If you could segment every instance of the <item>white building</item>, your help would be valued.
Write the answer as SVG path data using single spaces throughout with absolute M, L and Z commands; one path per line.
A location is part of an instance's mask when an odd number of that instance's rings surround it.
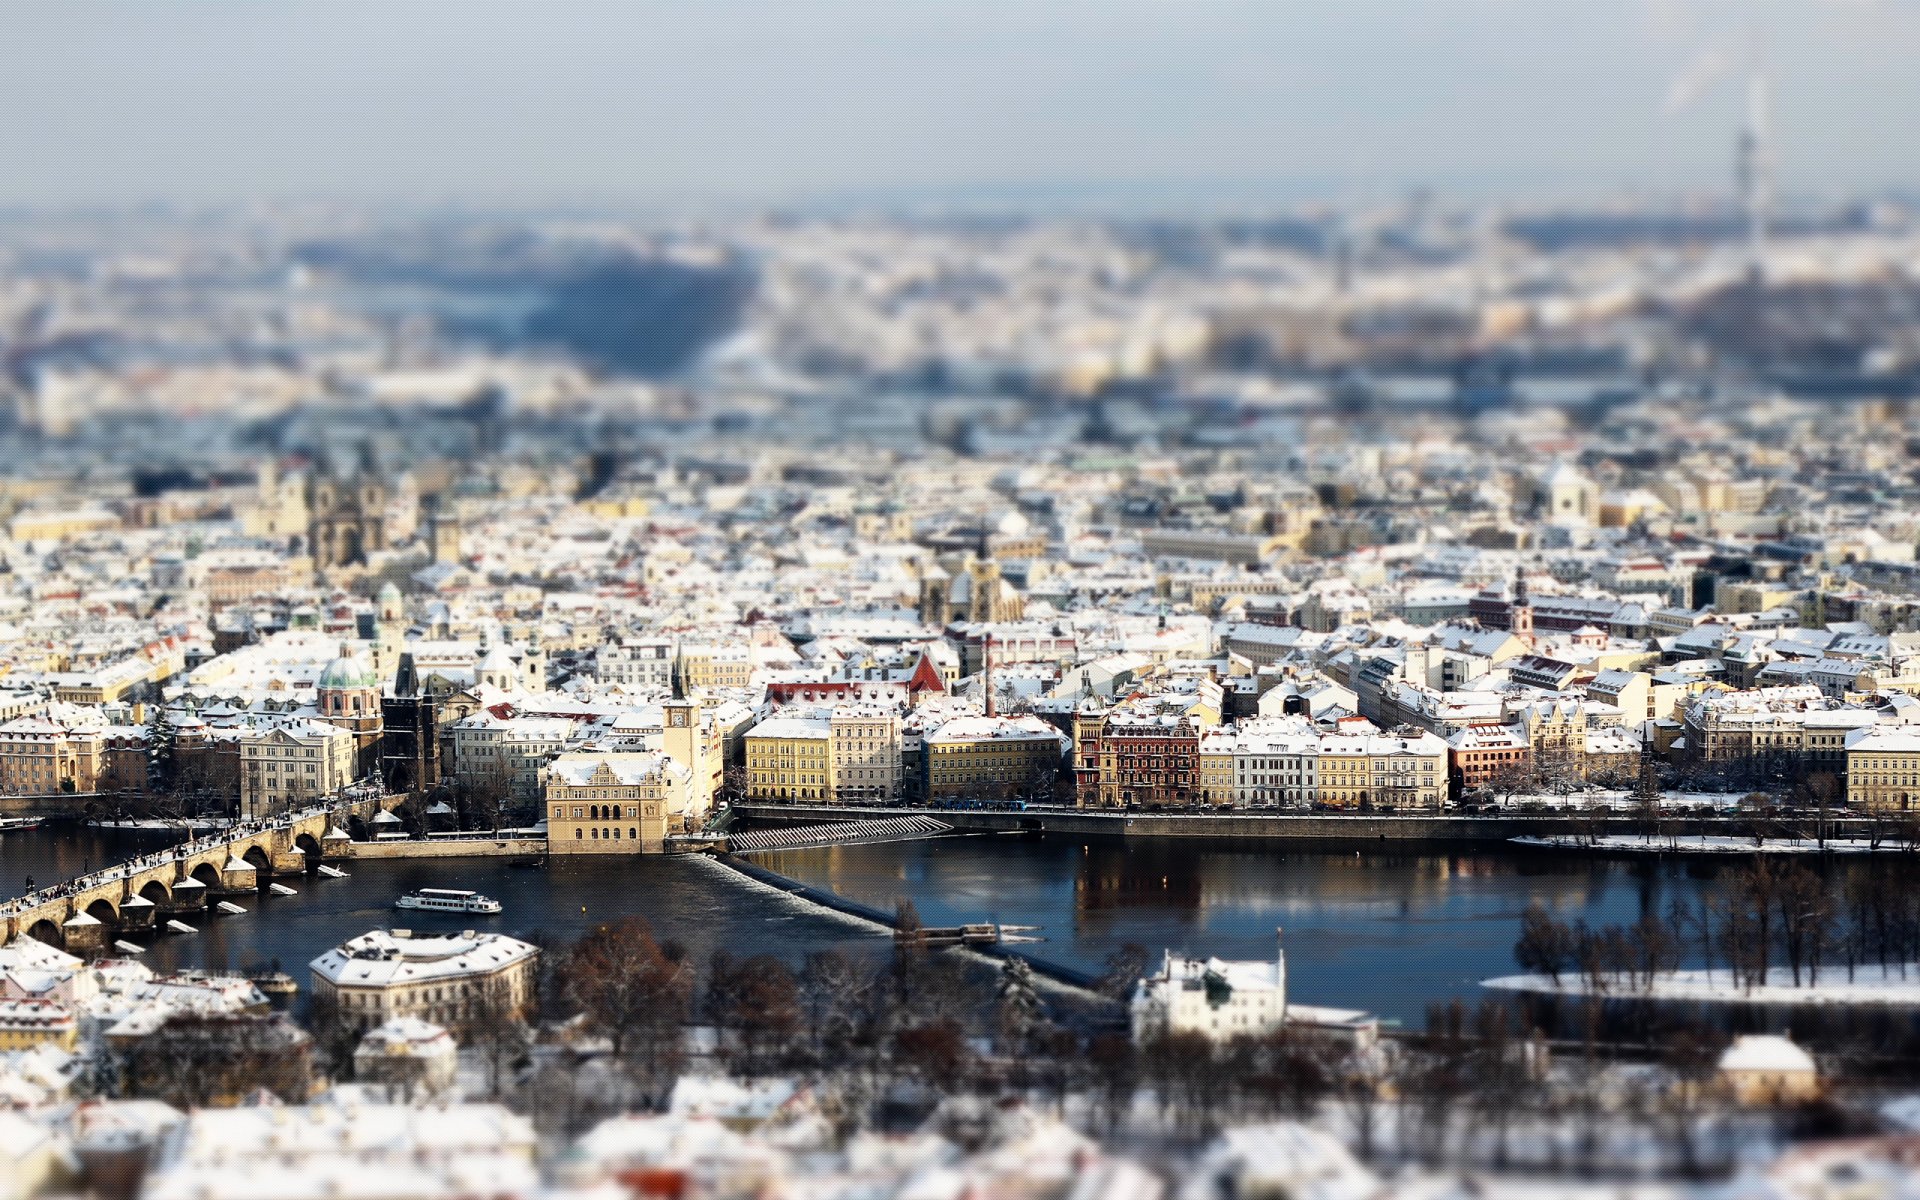
M 1177 957 L 1167 950 L 1161 971 L 1138 982 L 1130 1006 L 1132 1032 L 1136 1043 L 1167 1034 L 1199 1033 L 1218 1041 L 1242 1035 L 1262 1035 L 1278 1031 L 1287 1019 L 1285 950 L 1277 950 L 1273 961 L 1231 961 Z
M 652 688 L 670 691 L 677 650 L 674 640 L 665 638 L 628 639 L 617 645 L 601 648 L 595 658 L 595 676 L 601 683 L 618 685 L 629 690 Z
M 350 1027 L 369 1031 L 397 1017 L 415 1017 L 457 1030 L 527 1011 L 532 1002 L 535 965 L 539 951 L 535 946 L 503 935 L 470 931 L 448 936 L 414 936 L 406 930 L 374 930 L 327 952 L 310 963 L 315 1006 Z

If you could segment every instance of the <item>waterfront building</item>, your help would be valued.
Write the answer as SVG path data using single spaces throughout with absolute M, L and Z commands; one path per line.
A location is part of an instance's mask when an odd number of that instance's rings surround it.
M 1270 961 L 1224 961 L 1217 958 L 1197 959 L 1166 951 L 1160 971 L 1137 982 L 1129 1006 L 1130 1026 L 1136 1044 L 1173 1034 L 1199 1034 L 1217 1042 L 1239 1037 L 1257 1037 L 1278 1032 L 1287 1020 L 1286 966 L 1284 948 Z
M 870 703 L 836 705 L 829 714 L 829 746 L 832 772 L 831 785 L 833 797 L 839 803 L 885 803 L 897 799 L 901 790 L 900 720 L 897 711 L 890 705 Z
M 306 806 L 336 794 L 355 779 L 357 741 L 349 730 L 329 723 L 294 719 L 268 728 L 239 740 L 241 809 L 251 820 Z
M 44 716 L 22 716 L 0 725 L 0 794 L 19 796 L 40 796 L 96 792 L 105 763 L 105 728 L 70 727 Z
M 352 735 L 354 754 L 350 777 L 358 780 L 378 771 L 382 725 L 381 682 L 372 661 L 358 657 L 352 642 L 341 642 L 339 656 L 327 665 L 315 682 L 319 719 L 347 731 Z
M 807 711 L 800 714 L 775 716 L 754 726 L 744 737 L 748 795 L 753 799 L 822 800 L 832 798 L 832 730 L 830 718 Z
M 483 708 L 452 725 L 454 771 L 464 786 L 497 789 L 513 802 L 523 804 L 538 801 L 542 793 L 541 772 L 548 762 L 564 749 L 575 730 L 572 720 L 554 717 L 501 717 Z
M 1324 735 L 1302 717 L 1250 722 L 1242 726 L 1233 748 L 1231 788 L 1234 803 L 1248 807 L 1289 807 L 1310 804 L 1318 795 L 1319 746 Z
M 1109 808 L 1140 806 L 1187 806 L 1199 797 L 1197 782 L 1200 727 L 1184 713 L 1162 712 L 1146 707 L 1122 707 L 1107 714 L 1090 744 L 1082 744 L 1082 759 L 1095 767 L 1093 796 L 1082 792 L 1081 802 Z
M 1722 1053 L 1716 1064 L 1718 1082 L 1736 1103 L 1746 1105 L 1777 1106 L 1808 1103 L 1819 1098 L 1822 1086 L 1816 1061 L 1802 1048 L 1784 1035 L 1737 1035 Z
M 314 1002 L 320 1013 L 351 1028 L 367 1032 L 397 1017 L 412 1017 L 433 1022 L 460 1034 L 476 1026 L 524 1017 L 530 1012 L 538 948 L 504 935 L 471 931 L 445 936 L 415 935 L 405 930 L 376 930 L 351 939 L 314 960 L 310 965 Z
M 1050 801 L 1072 742 L 1041 718 L 1029 714 L 1015 717 L 961 715 L 925 732 L 921 739 L 927 798 L 936 801 L 962 799 Z
M 1888 725 L 1855 730 L 1846 737 L 1846 798 L 1848 806 L 1865 811 L 1911 811 L 1920 800 L 1920 727 Z
M 1451 770 L 1463 791 L 1472 792 L 1505 780 L 1517 781 L 1521 775 L 1529 770 L 1529 746 L 1524 730 L 1508 724 L 1488 723 L 1468 726 L 1453 732 L 1447 740 L 1451 761 Z
M 558 755 L 544 771 L 549 853 L 561 855 L 660 852 L 668 835 L 688 832 L 703 820 L 707 809 L 698 801 L 691 771 L 661 752 L 576 751 Z

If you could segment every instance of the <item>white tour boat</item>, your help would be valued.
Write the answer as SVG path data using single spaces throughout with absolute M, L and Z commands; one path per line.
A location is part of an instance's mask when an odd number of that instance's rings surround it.
M 503 906 L 497 901 L 475 892 L 449 889 L 421 888 L 397 898 L 395 908 L 462 913 L 499 914 Z

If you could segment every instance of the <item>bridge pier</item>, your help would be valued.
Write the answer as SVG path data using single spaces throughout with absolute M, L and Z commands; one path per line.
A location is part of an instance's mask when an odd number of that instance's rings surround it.
M 230 856 L 220 872 L 221 885 L 215 894 L 221 896 L 249 894 L 258 890 L 260 883 L 257 870 L 252 864 L 241 858 Z
M 172 884 L 171 899 L 165 908 L 168 914 L 196 912 L 204 909 L 208 902 L 206 885 L 192 876 L 184 874 Z
M 110 926 L 82 911 L 75 911 L 62 924 L 62 933 L 66 950 L 70 953 L 82 955 L 103 950 L 107 944 L 111 931 Z
M 143 896 L 134 893 L 123 900 L 119 907 L 120 924 L 123 929 L 136 930 L 150 929 L 155 925 L 159 907 Z

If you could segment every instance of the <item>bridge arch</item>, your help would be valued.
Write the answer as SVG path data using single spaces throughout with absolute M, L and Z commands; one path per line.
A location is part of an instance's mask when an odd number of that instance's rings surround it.
M 368 840 L 370 836 L 369 829 L 365 822 L 357 814 L 349 816 L 346 829 L 351 839 L 358 841 Z
M 29 937 L 55 947 L 64 948 L 64 936 L 60 926 L 50 919 L 42 918 L 31 925 L 27 931 Z
M 320 863 L 324 855 L 324 847 L 322 842 L 309 833 L 302 833 L 296 836 L 295 843 L 296 847 L 301 850 L 305 858 L 306 865 L 310 869 Z
M 85 911 L 90 916 L 108 925 L 117 924 L 119 915 L 116 907 L 112 901 L 105 897 L 99 897 L 88 904 Z
M 203 862 L 192 869 L 191 877 L 200 882 L 208 888 L 215 889 L 219 888 L 222 882 L 218 868 L 210 862 Z
M 248 847 L 244 855 L 244 860 L 255 868 L 257 877 L 264 887 L 272 871 L 272 858 L 261 845 L 256 843 Z
M 140 890 L 140 896 L 157 905 L 163 906 L 171 902 L 172 896 L 170 889 L 163 880 L 156 878 L 148 881 Z

